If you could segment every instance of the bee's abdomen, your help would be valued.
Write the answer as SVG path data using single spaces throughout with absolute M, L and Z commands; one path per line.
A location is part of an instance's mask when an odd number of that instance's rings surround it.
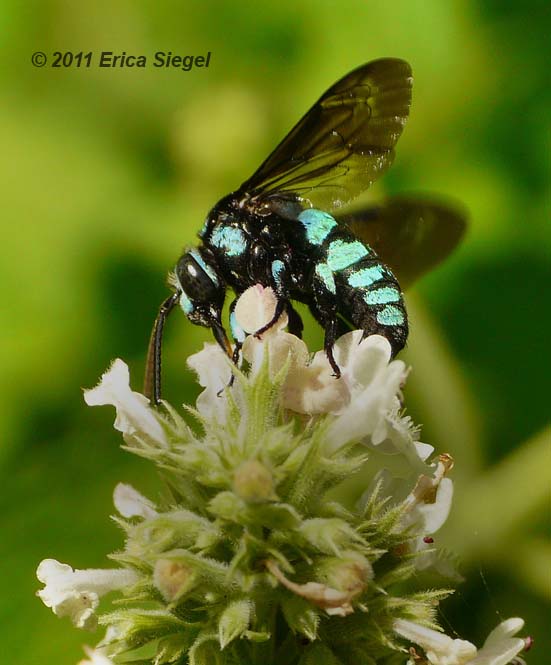
M 371 255 L 341 271 L 336 276 L 337 296 L 340 300 L 339 311 L 357 328 L 363 329 L 366 334 L 379 334 L 387 338 L 391 345 L 394 356 L 405 346 L 408 333 L 408 323 L 406 310 L 399 284 L 390 270 L 380 262 L 376 255 Z
M 337 311 L 357 329 L 363 329 L 366 335 L 380 334 L 389 340 L 394 355 L 404 347 L 408 333 L 407 315 L 400 287 L 391 270 L 382 263 L 371 248 L 343 229 L 335 229 L 326 238 L 315 270 L 318 275 L 323 278 L 329 290 L 333 292 L 337 302 Z

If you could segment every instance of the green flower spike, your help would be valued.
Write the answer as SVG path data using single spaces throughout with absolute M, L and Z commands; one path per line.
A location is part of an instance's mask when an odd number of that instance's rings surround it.
M 442 526 L 450 510 L 453 486 L 447 475 L 453 462 L 445 454 L 430 460 L 434 448 L 418 440 L 418 430 L 402 412 L 400 391 L 408 373 L 402 360 L 391 360 L 390 344 L 380 335 L 363 339 L 362 330 L 349 333 L 338 339 L 333 353 L 343 375 L 336 380 L 323 352 L 311 356 L 304 342 L 285 331 L 286 315 L 259 339 L 250 334 L 244 341 L 242 369 L 236 369 L 216 344 L 208 344 L 188 361 L 204 389 L 194 407 L 185 409 L 198 426 L 199 434 L 167 402 L 157 411 L 143 396 L 130 390 L 128 366 L 117 359 L 97 387 L 84 393 L 89 405 L 113 404 L 117 411 L 115 426 L 123 435 L 125 449 L 154 462 L 167 485 L 163 497 L 154 503 L 126 484 L 117 486 L 113 498 L 125 539 L 123 548 L 111 556 L 118 569 L 76 571 L 50 559 L 39 564 L 38 577 L 46 586 L 38 594 L 59 616 L 68 615 L 78 627 L 93 628 L 97 621 L 108 629 L 105 637 L 82 664 L 205 665 L 368 665 L 407 663 L 441 665 L 504 665 L 523 649 L 524 640 L 512 636 L 522 627 L 521 619 L 512 619 L 495 629 L 480 652 L 470 643 L 441 634 L 436 617 L 438 602 L 450 593 L 449 589 L 408 592 L 408 579 L 439 562 L 429 536 Z M 259 329 L 274 316 L 275 297 L 272 291 L 256 285 L 241 296 L 235 311 L 239 325 L 249 334 Z M 365 490 L 355 507 L 337 500 L 340 484 L 355 474 Z M 101 594 L 118 591 L 117 610 L 96 616 Z

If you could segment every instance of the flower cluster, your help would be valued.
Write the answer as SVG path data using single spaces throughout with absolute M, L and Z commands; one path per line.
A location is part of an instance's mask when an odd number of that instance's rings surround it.
M 110 557 L 120 567 L 109 570 L 76 570 L 49 558 L 40 564 L 36 575 L 45 586 L 38 595 L 58 616 L 68 616 L 77 627 L 95 629 L 97 622 L 107 628 L 105 637 L 80 665 L 107 665 L 121 662 L 204 665 L 330 665 L 400 663 L 443 665 L 506 665 L 526 646 L 516 635 L 524 623 L 518 618 L 503 622 L 490 635 L 481 651 L 469 642 L 448 637 L 439 629 L 436 614 L 439 601 L 451 592 L 447 589 L 407 592 L 407 580 L 423 567 L 450 572 L 453 567 L 438 554 L 431 537 L 447 519 L 452 499 L 451 458 L 446 455 L 433 456 L 434 448 L 418 440 L 419 431 L 403 413 L 400 392 L 408 374 L 403 361 L 391 359 L 390 343 L 378 335 L 365 338 L 360 330 L 339 338 L 333 352 L 343 375 L 336 380 L 323 351 L 311 357 L 304 342 L 285 331 L 285 315 L 260 338 L 252 334 L 272 318 L 276 299 L 271 290 L 255 286 L 242 295 L 235 310 L 236 321 L 247 335 L 243 345 L 241 369 L 235 368 L 217 345 L 208 344 L 188 361 L 203 388 L 194 409 L 186 407 L 199 426 L 199 434 L 167 403 L 155 410 L 142 395 L 131 390 L 127 365 L 117 359 L 96 388 L 84 392 L 89 405 L 112 404 L 116 409 L 115 428 L 123 434 L 126 449 L 156 463 L 167 485 L 164 497 L 152 502 L 128 485 L 118 484 L 113 495 L 118 521 L 125 535 L 124 547 Z M 353 506 L 338 497 L 342 483 L 354 474 L 364 487 Z M 96 616 L 102 594 L 118 591 L 117 610 Z

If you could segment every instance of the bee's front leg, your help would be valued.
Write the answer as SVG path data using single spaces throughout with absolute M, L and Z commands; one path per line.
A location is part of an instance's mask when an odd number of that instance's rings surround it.
M 272 319 L 255 333 L 255 337 L 259 337 L 268 330 L 275 324 L 286 309 L 291 307 L 289 301 L 291 281 L 291 272 L 288 257 L 284 254 L 281 258 L 276 258 L 270 261 L 266 273 L 266 281 L 273 289 L 277 297 L 277 301 L 275 310 Z M 296 325 L 296 317 L 292 320 Z

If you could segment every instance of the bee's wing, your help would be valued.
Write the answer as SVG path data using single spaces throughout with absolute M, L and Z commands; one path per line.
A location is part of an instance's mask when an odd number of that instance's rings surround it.
M 448 202 L 440 202 L 430 198 L 402 196 L 390 199 L 382 204 L 337 217 L 338 221 L 347 225 L 356 236 L 374 249 L 383 262 L 390 267 L 398 279 L 403 289 L 448 256 L 462 238 L 466 228 L 466 213 L 455 205 Z
M 274 207 L 278 208 L 278 200 L 302 200 L 306 204 L 329 211 L 339 209 L 364 191 L 387 170 L 393 159 L 393 150 L 407 119 L 411 102 L 412 72 L 407 62 L 397 59 L 380 59 L 366 64 L 349 73 L 330 87 L 273 151 L 251 178 L 242 185 L 239 191 L 250 195 L 255 200 L 266 203 L 274 202 Z

